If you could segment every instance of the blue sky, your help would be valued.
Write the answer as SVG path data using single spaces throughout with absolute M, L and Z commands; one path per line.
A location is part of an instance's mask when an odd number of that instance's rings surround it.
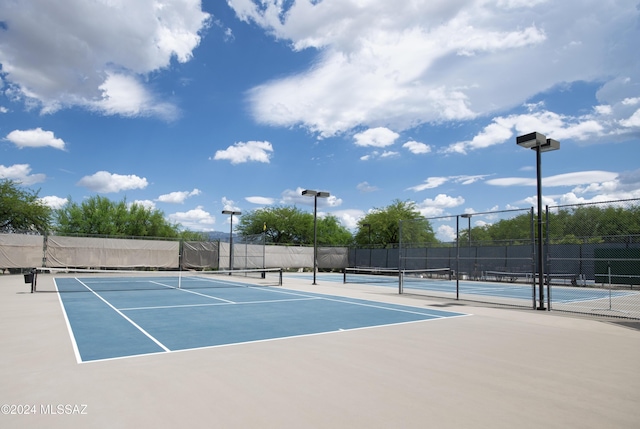
M 300 195 L 303 189 L 329 191 L 332 197 L 318 200 L 319 214 L 332 213 L 350 230 L 366 212 L 391 204 L 396 199 L 413 202 L 426 217 L 530 207 L 536 205 L 535 152 L 516 146 L 516 136 L 536 131 L 561 142 L 561 150 L 542 154 L 543 204 L 555 205 L 640 198 L 640 5 L 639 1 L 564 0 L 419 0 L 394 2 L 385 0 L 208 0 L 7 0 L 0 4 L 0 176 L 37 190 L 47 204 L 58 208 L 70 198 L 77 203 L 95 194 L 161 209 L 169 220 L 198 231 L 227 230 L 229 219 L 220 211 L 231 208 L 245 212 L 270 206 L 293 205 L 312 212 L 313 199 Z

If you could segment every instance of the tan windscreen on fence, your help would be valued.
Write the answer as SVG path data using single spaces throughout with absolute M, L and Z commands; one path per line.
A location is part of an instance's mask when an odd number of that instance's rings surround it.
M 349 257 L 349 249 L 346 247 L 318 247 L 318 267 L 321 269 L 341 269 L 349 266 L 348 255 Z
M 183 268 L 191 269 L 192 268 L 200 269 L 207 268 L 217 269 L 218 268 L 219 251 L 217 242 L 184 242 L 183 245 L 182 264 Z
M 306 267 L 313 267 L 313 247 L 277 246 L 268 246 L 269 251 L 266 254 L 266 261 L 267 267 L 297 268 Z
M 98 267 L 121 268 L 149 267 L 166 268 L 178 268 L 180 243 L 176 241 L 164 241 L 102 238 L 72 237 L 49 236 L 47 240 L 46 257 L 46 267 Z
M 42 261 L 44 237 L 37 235 L 11 234 L 0 234 L 0 269 L 9 268 L 22 268 L 39 267 L 42 265 Z

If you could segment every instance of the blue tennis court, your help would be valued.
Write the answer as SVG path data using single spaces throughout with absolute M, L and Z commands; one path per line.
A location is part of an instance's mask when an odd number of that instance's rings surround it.
M 532 300 L 532 286 L 527 284 L 481 281 L 459 280 L 459 294 L 521 300 L 528 302 Z M 638 292 L 621 290 L 613 291 L 603 288 L 585 287 L 553 286 L 552 301 L 557 304 L 566 304 L 627 297 L 638 294 Z M 448 294 L 456 294 L 456 280 L 417 279 L 405 278 L 403 288 L 405 292 L 416 291 L 423 291 Z M 398 290 L 398 278 L 390 277 L 381 282 L 381 276 L 369 275 L 361 275 L 354 283 L 384 286 Z M 342 283 L 344 278 L 342 274 L 334 273 L 323 273 L 320 280 L 336 283 Z M 310 275 L 304 274 L 296 274 L 297 277 L 311 279 Z
M 209 278 L 200 280 L 198 287 L 188 288 L 176 278 L 144 277 L 126 278 L 60 277 L 54 281 L 67 322 L 77 361 L 84 362 L 187 350 L 351 330 L 464 316 L 465 314 L 427 308 L 413 307 L 290 290 L 280 287 L 266 287 L 253 284 Z

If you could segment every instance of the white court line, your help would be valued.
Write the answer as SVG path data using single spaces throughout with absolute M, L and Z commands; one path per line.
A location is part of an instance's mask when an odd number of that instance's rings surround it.
M 168 348 L 145 330 L 124 314 L 92 289 L 79 279 L 75 277 L 75 281 L 76 280 L 106 304 L 118 314 L 130 323 L 137 329 L 164 350 L 164 351 L 168 352 L 171 350 Z
M 79 363 L 83 362 L 78 348 L 76 339 L 74 334 L 69 320 L 67 314 L 62 298 L 62 296 L 60 292 L 55 278 L 53 278 L 55 288 L 58 293 L 58 297 L 65 320 L 66 325 L 71 339 L 72 339 L 72 345 L 74 353 L 76 358 L 76 362 Z
M 324 300 L 338 302 L 348 304 L 382 309 L 426 316 L 437 318 L 444 318 L 465 316 L 470 315 L 465 313 L 455 313 L 455 316 L 449 316 L 437 315 L 423 312 L 404 310 L 380 305 L 376 305 L 361 303 L 338 299 L 330 298 L 318 293 L 318 296 L 308 295 L 301 293 L 282 290 L 266 288 L 265 291 L 273 292 L 310 298 L 316 298 Z M 391 305 L 395 305 L 403 307 L 410 307 L 402 304 L 389 304 Z
M 132 310 L 136 308 L 118 310 L 92 289 L 76 277 L 75 279 L 145 335 L 161 347 L 164 351 L 170 353 L 230 346 L 241 344 L 274 341 L 292 338 L 331 334 L 339 332 L 352 331 L 399 325 L 451 318 L 455 318 L 471 316 L 473 314 L 446 312 L 452 315 L 439 315 L 417 310 L 413 311 L 390 307 L 383 304 L 371 304 L 351 301 L 343 299 L 330 298 L 321 294 L 312 295 L 286 290 L 282 290 L 260 287 L 261 290 L 282 294 L 296 296 L 301 298 L 292 299 L 257 301 L 241 303 L 220 303 L 185 305 L 185 307 L 192 306 L 234 305 L 291 301 L 320 300 L 332 301 L 344 304 L 355 305 L 418 315 L 429 318 L 396 323 L 389 323 L 378 325 L 370 325 L 357 328 L 341 329 L 323 332 L 266 339 L 246 342 L 232 343 L 184 349 L 170 350 L 129 318 L 121 311 Z M 87 363 L 122 359 L 157 354 L 162 352 L 145 353 L 137 355 L 129 355 L 111 358 L 82 361 L 74 343 L 74 350 L 79 363 Z M 401 304 L 388 304 L 400 307 L 411 307 Z M 138 309 L 153 309 L 154 307 L 141 307 Z M 183 291 L 203 295 L 196 292 L 185 290 Z M 162 286 L 177 289 L 171 286 L 160 284 Z M 209 298 L 216 298 L 206 295 L 202 296 Z M 72 332 L 69 323 L 67 328 Z M 180 306 L 166 306 L 171 308 Z
M 317 300 L 322 300 L 333 301 L 346 304 L 365 306 L 387 310 L 402 312 L 424 316 L 429 318 L 417 320 L 394 323 L 389 323 L 372 325 L 355 328 L 340 329 L 308 334 L 304 334 L 242 342 L 234 342 L 230 343 L 183 349 L 170 350 L 163 346 L 165 352 L 174 353 L 186 352 L 190 351 L 234 346 L 242 344 L 247 344 L 285 340 L 295 338 L 308 337 L 353 331 L 372 329 L 438 320 L 471 316 L 473 314 L 463 313 L 455 313 L 449 312 L 450 316 L 437 315 L 418 311 L 411 311 L 379 305 L 375 305 L 355 302 L 339 299 L 329 298 L 320 294 L 312 295 L 286 290 L 282 290 L 260 287 L 261 290 L 282 294 L 296 296 L 301 298 L 291 299 L 247 302 L 245 303 L 236 303 L 233 305 L 238 305 L 252 303 L 262 303 L 292 301 Z M 163 353 L 163 352 L 153 352 L 133 355 L 128 355 L 110 358 L 98 359 L 83 361 L 78 358 L 78 363 L 88 363 L 109 361 L 140 357 Z M 83 284 L 86 287 L 103 301 L 126 319 L 131 320 L 120 312 L 125 311 L 130 309 L 122 309 L 119 311 L 110 304 L 89 287 Z M 191 306 L 231 305 L 222 303 L 207 304 L 193 305 Z M 410 307 L 402 304 L 389 304 L 401 307 Z M 134 322 L 130 322 L 136 326 Z M 67 329 L 71 329 L 69 325 Z
M 228 300 L 200 293 L 190 290 L 186 289 L 178 288 L 157 282 L 153 281 L 150 282 L 156 284 L 163 286 L 188 293 L 191 293 L 200 296 L 221 301 L 232 304 L 236 302 Z
M 423 316 L 427 316 L 435 318 L 449 318 L 454 317 L 467 316 L 467 314 L 461 313 L 455 313 L 455 316 L 437 315 L 423 312 L 406 310 L 388 307 L 381 305 L 376 305 L 354 302 L 346 301 L 339 299 L 321 298 L 325 300 L 361 306 L 381 309 L 419 315 Z
M 397 326 L 419 323 L 441 320 L 438 318 L 427 319 L 377 325 L 366 326 L 355 328 L 341 328 L 334 330 L 312 333 L 262 339 L 228 343 L 205 346 L 172 350 L 168 353 L 172 353 L 170 354 L 228 347 L 232 347 L 240 345 L 263 343 L 278 341 L 284 341 L 299 338 L 311 337 L 327 335 L 347 333 L 355 331 Z M 86 364 L 90 364 L 94 362 L 102 362 L 116 360 L 120 360 L 144 357 L 159 354 L 163 352 L 152 352 L 133 355 L 127 355 L 123 356 L 99 359 L 82 362 Z M 447 318 L 454 318 L 470 316 L 472 314 L 459 314 L 461 315 L 446 317 Z
M 286 299 L 278 300 L 265 300 L 257 301 L 237 302 L 219 303 L 197 304 L 172 305 L 162 306 L 139 307 L 121 308 L 121 311 L 143 310 L 166 309 L 178 308 L 201 307 L 233 305 L 259 304 L 270 303 L 284 302 L 305 301 L 318 299 L 322 298 L 309 297 L 309 298 Z

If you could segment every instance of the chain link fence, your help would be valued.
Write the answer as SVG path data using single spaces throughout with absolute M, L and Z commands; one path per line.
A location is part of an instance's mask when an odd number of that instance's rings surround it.
M 619 317 L 640 318 L 640 199 L 574 205 L 550 206 L 546 207 L 546 269 L 549 294 L 549 306 L 555 310 Z
M 402 293 L 417 294 L 528 308 L 571 312 L 610 317 L 640 319 L 640 198 L 596 203 L 547 207 L 543 217 L 543 267 L 538 266 L 538 248 L 535 228 L 537 217 L 533 210 L 514 210 L 444 216 L 400 222 L 400 242 L 397 249 L 357 249 L 351 252 L 350 262 L 368 262 L 374 266 L 404 270 L 451 268 L 453 275 L 449 278 L 440 277 L 441 283 L 427 271 L 419 276 L 426 281 L 406 283 L 398 290 Z M 431 232 L 438 238 L 431 242 L 416 242 L 413 238 Z M 543 275 L 543 285 L 539 281 L 541 268 Z
M 534 308 L 536 287 L 532 277 L 534 266 L 533 211 L 529 209 L 509 210 L 466 214 L 400 221 L 399 268 L 402 272 L 412 272 L 414 281 L 404 282 L 400 293 L 406 293 L 466 300 L 517 307 Z M 500 233 L 489 234 L 487 227 L 502 221 L 512 224 Z M 430 231 L 435 240 L 428 243 L 422 243 L 414 238 L 429 236 Z M 439 270 L 451 269 L 451 276 L 443 276 Z M 405 275 L 405 279 L 413 277 Z

